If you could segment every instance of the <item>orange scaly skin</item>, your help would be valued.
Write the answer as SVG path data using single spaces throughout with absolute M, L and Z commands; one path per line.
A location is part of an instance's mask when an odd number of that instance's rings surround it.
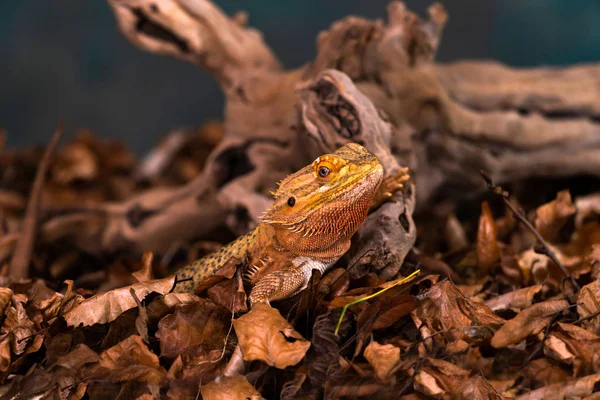
M 284 179 L 275 193 L 275 203 L 262 215 L 262 221 L 255 229 L 214 253 L 200 259 L 177 272 L 178 280 L 187 280 L 177 284 L 175 291 L 194 292 L 198 284 L 233 258 L 246 261 L 246 278 L 253 287 L 250 296 L 250 304 L 283 299 L 292 296 L 306 288 L 314 269 L 323 272 L 337 261 L 350 248 L 350 239 L 365 219 L 374 202 L 385 201 L 391 197 L 391 193 L 402 188 L 402 183 L 408 179 L 405 168 L 392 177 L 388 178 L 382 188 L 383 168 L 378 159 L 359 144 L 349 143 L 331 154 L 320 156 L 311 164 Z

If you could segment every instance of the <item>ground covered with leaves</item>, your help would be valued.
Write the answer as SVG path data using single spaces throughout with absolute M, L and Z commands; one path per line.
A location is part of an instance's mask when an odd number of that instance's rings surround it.
M 169 273 L 218 247 L 231 238 L 229 232 L 216 232 L 210 240 L 174 244 L 165 254 L 134 254 L 124 251 L 89 252 L 60 233 L 60 226 L 42 225 L 35 234 L 27 228 L 27 204 L 44 151 L 42 147 L 0 152 L 0 259 L 2 263 L 0 365 L 2 398 L 23 398 L 36 395 L 49 399 L 124 398 L 272 398 L 489 399 L 599 399 L 600 377 L 600 199 L 587 185 L 575 195 L 554 185 L 506 185 L 503 189 L 481 179 L 482 197 L 456 202 L 445 201 L 417 216 L 419 239 L 396 277 L 385 282 L 372 273 L 358 280 L 351 279 L 343 259 L 322 277 L 314 275 L 311 287 L 296 297 L 248 311 L 244 287 L 232 264 L 220 272 L 221 281 L 213 282 L 199 295 L 172 293 L 174 282 Z M 89 132 L 81 132 L 66 140 L 49 163 L 46 183 L 39 188 L 39 222 L 76 206 L 93 210 L 96 205 L 124 200 L 151 187 L 175 187 L 189 182 L 201 172 L 204 161 L 221 136 L 221 125 L 215 123 L 197 131 L 178 133 L 177 146 L 165 139 L 153 156 L 139 160 L 121 144 L 99 139 Z M 241 350 L 245 362 L 241 375 L 224 376 Z M 16 250 L 24 234 L 33 235 L 31 251 Z M 27 268 L 22 279 L 14 279 L 15 264 L 22 263 L 24 254 Z M 408 282 L 403 279 L 419 269 L 418 275 Z M 341 320 L 342 308 L 354 302 Z M 573 182 L 562 181 L 563 189 Z

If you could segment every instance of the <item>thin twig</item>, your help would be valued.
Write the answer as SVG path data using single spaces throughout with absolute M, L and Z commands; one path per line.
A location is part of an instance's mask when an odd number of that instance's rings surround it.
M 510 201 L 508 192 L 506 191 L 500 186 L 494 184 L 491 178 L 486 172 L 482 170 L 480 172 L 487 185 L 493 193 L 501 197 L 506 205 L 513 213 L 518 220 L 525 225 L 525 226 L 537 239 L 543 248 L 541 253 L 549 257 L 561 270 L 564 274 L 566 278 L 570 280 L 576 291 L 580 291 L 580 287 L 576 281 L 564 266 L 559 260 L 554 252 L 549 245 L 537 230 L 527 219 L 522 211 L 518 210 Z
M 600 311 L 597 311 L 587 316 L 581 318 L 577 320 L 572 323 L 573 325 L 577 325 L 585 321 L 590 320 L 599 316 L 600 315 Z
M 64 122 L 61 120 L 50 142 L 46 148 L 38 168 L 30 193 L 24 218 L 22 231 L 19 238 L 12 256 L 9 268 L 9 277 L 14 280 L 20 280 L 29 278 L 29 267 L 37 229 L 40 204 L 41 197 L 47 171 L 50 165 L 51 158 L 64 130 Z
M 544 335 L 540 342 L 536 348 L 527 358 L 520 366 L 521 369 L 527 365 L 539 354 L 543 351 L 544 344 L 550 333 L 552 326 L 561 318 L 563 310 L 555 313 L 547 325 L 544 331 Z

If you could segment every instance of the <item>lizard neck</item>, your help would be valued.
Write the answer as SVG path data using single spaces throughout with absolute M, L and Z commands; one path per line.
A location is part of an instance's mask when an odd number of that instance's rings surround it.
M 269 226 L 278 245 L 295 256 L 307 257 L 327 263 L 335 262 L 348 250 L 352 236 L 357 230 L 368 214 L 371 198 L 367 196 L 355 196 L 349 192 L 342 195 L 334 202 L 326 203 L 298 224 L 291 226 L 273 224 Z

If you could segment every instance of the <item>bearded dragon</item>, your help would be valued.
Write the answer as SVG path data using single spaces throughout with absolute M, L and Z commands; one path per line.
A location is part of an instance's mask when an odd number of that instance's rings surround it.
M 392 198 L 393 192 L 401 189 L 408 176 L 406 167 L 391 177 L 384 179 L 384 170 L 377 157 L 358 144 L 350 142 L 333 153 L 320 156 L 309 165 L 290 175 L 282 181 L 274 194 L 275 200 L 271 207 L 265 212 L 256 228 L 221 249 L 198 260 L 178 271 L 175 292 L 194 292 L 199 283 L 214 273 L 232 259 L 245 260 L 245 278 L 252 288 L 249 298 L 250 304 L 265 303 L 290 297 L 307 288 L 314 269 L 323 273 L 337 261 L 350 247 L 350 239 L 365 219 L 370 209 Z

